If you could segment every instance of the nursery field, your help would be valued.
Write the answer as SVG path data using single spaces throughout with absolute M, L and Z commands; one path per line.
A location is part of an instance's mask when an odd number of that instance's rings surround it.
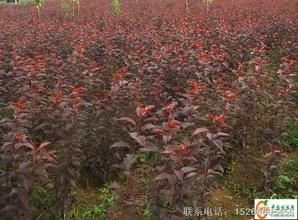
M 0 3 L 0 220 L 67 220 L 71 219 L 82 220 L 210 219 L 253 219 L 254 199 L 298 199 L 298 137 L 297 110 L 298 0 L 217 0 L 204 2 L 197 0 L 61 0 L 35 1 L 22 1 L 18 4 Z

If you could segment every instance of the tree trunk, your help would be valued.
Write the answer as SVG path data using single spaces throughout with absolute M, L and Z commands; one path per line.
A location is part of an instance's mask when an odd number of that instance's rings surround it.
M 72 10 L 73 18 L 75 15 L 75 8 L 74 4 L 76 4 L 72 2 Z
M 40 19 L 41 16 L 40 15 L 40 8 L 41 7 L 37 6 L 38 16 L 39 21 Z
M 185 5 L 187 12 L 189 9 L 189 0 L 185 0 Z

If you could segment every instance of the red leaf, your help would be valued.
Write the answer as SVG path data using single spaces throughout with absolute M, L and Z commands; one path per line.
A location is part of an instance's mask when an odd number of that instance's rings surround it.
M 146 147 L 146 140 L 145 136 L 137 136 L 135 140 L 136 140 L 138 144 L 144 147 Z
M 202 128 L 197 128 L 193 134 L 191 135 L 196 135 L 202 133 L 210 131 L 209 130 L 209 129 L 205 127 L 200 127 Z
M 166 179 L 167 180 L 171 183 L 172 183 L 174 179 L 173 175 L 166 173 L 160 173 L 162 174 L 158 174 L 155 178 L 154 180 L 157 181 L 158 180 L 162 180 Z
M 122 117 L 116 120 L 121 121 L 126 121 L 130 123 L 136 127 L 136 122 L 132 119 L 128 117 Z
M 126 169 L 126 170 L 130 169 L 130 167 L 138 160 L 134 157 L 136 156 L 131 155 L 127 155 L 123 161 L 123 163 L 122 163 Z
M 41 149 L 49 145 L 51 142 L 42 142 L 44 143 L 40 144 L 39 149 Z
M 113 148 L 130 148 L 130 145 L 126 142 L 121 141 L 116 143 L 114 143 L 111 147 L 110 145 L 111 150 Z
M 196 168 L 187 166 L 186 167 L 182 167 L 181 170 L 183 173 L 188 173 L 198 170 Z
M 30 143 L 23 143 L 20 145 L 28 148 L 30 148 L 28 149 L 34 150 L 34 145 L 33 145 Z

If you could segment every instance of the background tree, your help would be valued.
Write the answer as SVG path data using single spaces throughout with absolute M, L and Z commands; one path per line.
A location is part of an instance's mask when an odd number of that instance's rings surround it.
M 36 6 L 38 14 L 38 18 L 40 19 L 41 18 L 40 11 L 41 5 L 42 7 L 43 0 L 35 0 L 35 2 L 34 2 Z
M 185 6 L 186 10 L 189 10 L 189 0 L 185 0 Z
M 120 1 L 118 0 L 112 0 L 112 7 L 115 14 L 115 15 L 119 16 L 121 14 L 121 10 Z
M 209 11 L 209 5 L 213 3 L 214 0 L 203 0 L 204 4 L 205 2 L 206 4 L 207 11 Z

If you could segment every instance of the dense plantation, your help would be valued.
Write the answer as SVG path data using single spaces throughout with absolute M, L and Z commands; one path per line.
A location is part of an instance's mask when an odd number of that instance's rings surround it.
M 262 197 L 291 198 L 297 197 L 297 106 L 297 72 L 298 0 L 216 0 L 206 8 L 205 3 L 189 0 L 189 9 L 185 10 L 185 1 L 171 0 L 132 0 L 112 1 L 98 0 L 92 1 L 84 0 L 73 5 L 53 0 L 37 6 L 33 4 L 23 5 L 0 4 L 0 203 L 1 219 L 185 219 L 184 207 L 207 207 L 214 193 L 223 182 L 231 187 L 237 185 L 232 177 L 234 171 L 243 178 L 240 188 L 247 184 L 254 192 L 243 197 L 258 198 Z M 95 209 L 85 211 L 82 218 L 71 210 L 76 201 L 76 190 L 86 185 L 100 188 L 101 204 Z M 290 176 L 285 175 L 283 169 L 294 169 Z M 122 208 L 121 217 L 116 216 L 117 206 Z M 285 160 L 292 161 L 283 166 Z M 132 206 L 137 210 L 129 212 Z M 224 219 L 233 219 L 227 215 Z

